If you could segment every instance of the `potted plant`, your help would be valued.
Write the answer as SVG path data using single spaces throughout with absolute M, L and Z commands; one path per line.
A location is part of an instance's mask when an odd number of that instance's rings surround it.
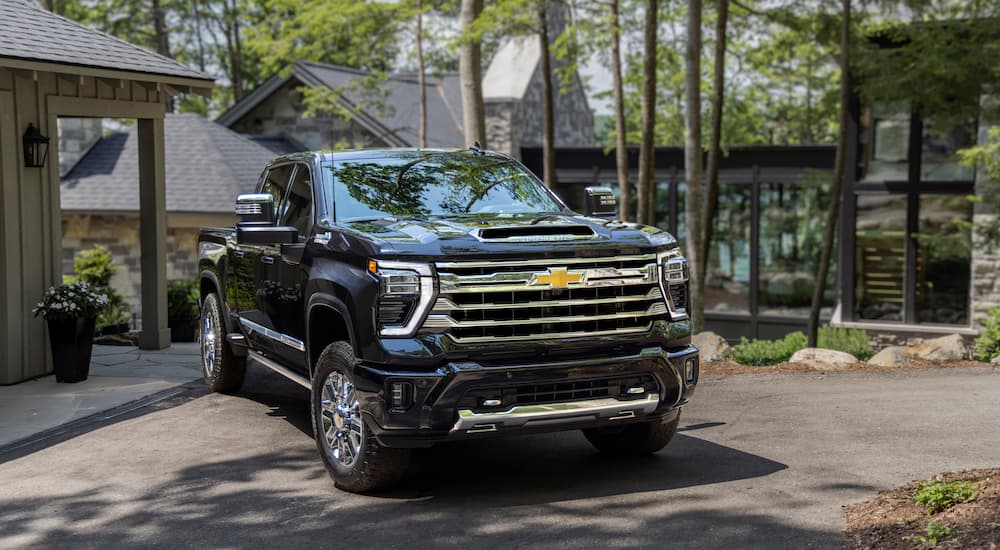
M 77 382 L 86 380 L 88 376 L 94 337 L 96 317 L 108 304 L 107 296 L 87 283 L 78 282 L 50 287 L 33 311 L 36 317 L 41 316 L 46 320 L 49 330 L 49 337 L 55 372 L 57 382 Z
M 171 342 L 194 342 L 197 329 L 200 312 L 198 303 L 199 289 L 196 281 L 184 279 L 169 281 L 167 294 L 168 304 L 168 326 L 171 332 Z

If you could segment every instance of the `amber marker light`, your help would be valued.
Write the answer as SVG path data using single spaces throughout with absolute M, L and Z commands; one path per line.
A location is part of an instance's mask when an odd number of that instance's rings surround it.
M 369 259 L 367 267 L 368 271 L 372 274 L 376 274 L 378 269 L 376 260 Z

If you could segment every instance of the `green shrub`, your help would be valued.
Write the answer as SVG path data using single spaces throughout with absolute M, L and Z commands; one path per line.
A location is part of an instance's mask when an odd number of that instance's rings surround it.
M 103 246 L 98 244 L 91 248 L 78 252 L 74 258 L 74 266 L 75 274 L 64 278 L 64 282 L 81 282 L 86 283 L 97 289 L 107 297 L 107 306 L 97 316 L 96 326 L 98 330 L 110 326 L 116 326 L 122 324 L 131 324 L 131 312 L 123 297 L 110 286 L 112 277 L 120 269 L 115 263 L 110 252 Z
M 964 481 L 946 482 L 938 480 L 921 484 L 914 495 L 914 502 L 926 508 L 929 513 L 937 513 L 947 510 L 960 503 L 971 502 L 975 500 L 977 491 L 976 487 L 972 482 Z
M 818 347 L 849 353 L 861 361 L 865 361 L 874 355 L 867 332 L 861 329 L 834 327 L 827 325 L 819 328 L 817 338 Z
M 955 530 L 948 525 L 930 521 L 927 526 L 926 530 L 927 536 L 919 535 L 907 537 L 934 548 L 941 540 L 955 535 Z
M 732 348 L 733 357 L 735 361 L 743 365 L 760 366 L 773 365 L 788 361 L 793 354 L 807 345 L 807 337 L 801 332 L 794 332 L 787 335 L 782 339 L 773 341 L 765 340 L 749 340 L 744 337 L 739 344 Z
M 982 334 L 975 342 L 975 350 L 976 358 L 981 361 L 989 361 L 996 357 L 1000 356 L 1000 308 L 996 308 L 989 311 L 988 316 L 983 326 Z
M 198 305 L 199 291 L 198 284 L 193 280 L 181 279 L 183 280 L 173 280 L 168 282 L 167 298 L 168 302 L 168 320 L 169 324 L 182 323 L 195 319 L 199 317 L 199 310 Z

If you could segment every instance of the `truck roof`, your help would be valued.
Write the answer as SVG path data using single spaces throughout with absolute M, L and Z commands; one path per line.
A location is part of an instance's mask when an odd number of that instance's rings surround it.
M 339 160 L 368 160 L 393 157 L 408 156 L 415 156 L 438 153 L 461 154 L 473 155 L 478 154 L 471 149 L 419 148 L 370 148 L 368 149 L 340 150 L 338 151 L 324 150 L 301 152 L 276 157 L 269 164 L 285 161 L 311 159 L 316 159 L 328 161 Z M 499 152 L 485 150 L 481 153 L 488 158 L 512 159 L 508 155 Z

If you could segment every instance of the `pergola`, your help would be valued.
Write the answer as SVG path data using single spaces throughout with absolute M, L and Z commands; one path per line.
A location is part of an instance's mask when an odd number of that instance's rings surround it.
M 166 294 L 166 230 L 163 120 L 168 98 L 179 93 L 209 93 L 214 79 L 166 58 L 43 10 L 30 0 L 5 0 L 0 3 L 0 123 L 0 345 L 0 384 L 10 384 L 52 372 L 45 323 L 32 315 L 32 309 L 48 287 L 61 282 L 61 224 L 57 118 L 64 117 L 135 118 L 138 126 L 142 316 L 141 349 L 161 349 L 169 346 Z M 24 137 L 30 125 L 51 139 L 47 160 L 42 167 L 26 167 Z

